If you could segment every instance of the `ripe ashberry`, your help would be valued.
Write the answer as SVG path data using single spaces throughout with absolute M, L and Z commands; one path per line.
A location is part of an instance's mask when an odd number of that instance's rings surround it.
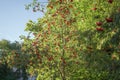
M 114 1 L 112 0 L 108 0 L 108 3 L 112 3 Z
M 98 31 L 104 31 L 104 29 L 100 27 L 95 29 Z
M 109 22 L 113 22 L 113 19 L 111 18 L 106 18 L 106 21 Z
M 96 22 L 97 27 L 98 26 L 101 26 L 102 24 L 102 22 Z

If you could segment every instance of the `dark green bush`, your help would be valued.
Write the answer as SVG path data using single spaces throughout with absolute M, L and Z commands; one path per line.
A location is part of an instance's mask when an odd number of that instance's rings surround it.
M 11 70 L 13 69 L 11 69 L 6 65 L 8 64 L 0 64 L 0 80 L 16 80 L 17 76 L 15 76 L 15 73 Z

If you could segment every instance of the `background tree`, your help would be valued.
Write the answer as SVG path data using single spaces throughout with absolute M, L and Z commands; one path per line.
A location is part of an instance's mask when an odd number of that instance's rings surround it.
M 22 54 L 21 49 L 22 44 L 17 41 L 13 42 L 11 42 L 7 40 L 4 39 L 0 41 L 0 76 L 2 80 L 9 80 L 7 79 L 11 80 L 15 80 L 20 77 L 21 77 L 20 74 L 21 74 L 20 71 L 21 69 L 23 73 L 21 73 L 25 76 L 23 76 L 25 80 L 26 80 L 26 77 L 27 75 L 25 71 L 25 67 L 23 63 L 22 65 L 23 60 L 22 62 L 22 56 L 23 58 Z M 13 71 L 13 68 L 17 68 L 16 72 Z

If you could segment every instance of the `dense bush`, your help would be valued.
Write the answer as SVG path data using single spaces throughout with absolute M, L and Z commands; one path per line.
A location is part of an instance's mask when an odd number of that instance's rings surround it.
M 16 80 L 17 78 L 18 77 L 14 75 L 16 74 L 12 71 L 13 70 L 9 68 L 7 64 L 0 64 L 0 80 Z

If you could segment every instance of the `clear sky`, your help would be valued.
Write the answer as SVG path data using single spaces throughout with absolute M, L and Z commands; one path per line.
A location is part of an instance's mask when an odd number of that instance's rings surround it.
M 24 32 L 25 27 L 26 23 L 30 20 L 36 21 L 36 20 L 44 15 L 45 14 L 43 14 L 40 12 L 35 13 L 30 10 L 29 11 L 25 10 L 25 4 L 28 4 L 32 2 L 32 0 L 1 0 L 0 5 L 0 40 L 2 39 L 6 39 L 12 41 L 16 41 L 14 40 L 20 41 L 19 36 L 22 35 L 27 35 L 27 32 Z M 48 0 L 37 0 L 41 2 L 45 2 Z

